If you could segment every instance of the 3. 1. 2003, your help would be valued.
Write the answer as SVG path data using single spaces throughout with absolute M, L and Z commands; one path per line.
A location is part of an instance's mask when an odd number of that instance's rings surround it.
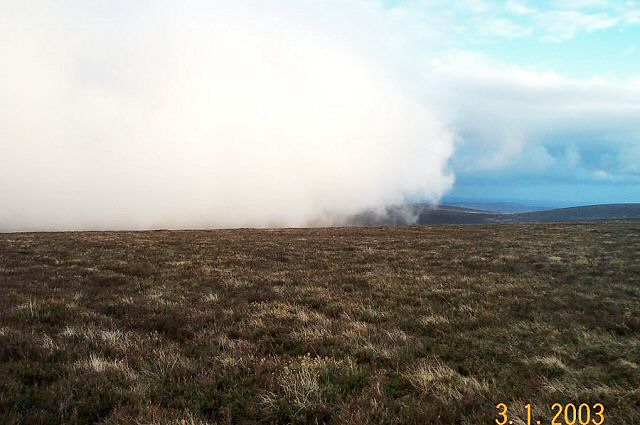
M 527 419 L 527 425 L 601 425 L 605 424 L 604 405 L 600 403 L 596 403 L 592 405 L 585 403 L 578 404 L 570 403 L 565 404 L 555 403 L 551 406 L 552 416 L 551 422 L 542 421 L 534 418 L 533 411 L 533 407 L 530 403 L 525 406 Z M 514 423 L 509 417 L 509 411 L 508 406 L 504 403 L 500 403 L 496 405 L 497 413 L 497 417 L 495 421 L 496 425 L 510 425 Z

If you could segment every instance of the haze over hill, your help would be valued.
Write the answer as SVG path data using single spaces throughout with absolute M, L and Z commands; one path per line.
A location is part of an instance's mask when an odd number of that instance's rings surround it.
M 346 225 L 365 226 L 410 225 L 467 224 L 500 223 L 532 223 L 607 220 L 640 219 L 640 202 L 631 204 L 609 204 L 551 209 L 547 210 L 511 213 L 502 213 L 448 205 L 435 206 L 419 204 L 389 207 L 380 211 L 367 211 L 351 217 L 346 220 Z
M 588 205 L 611 203 L 619 203 L 606 201 L 598 202 L 572 202 L 544 199 L 496 199 L 481 196 L 472 198 L 450 196 L 448 195 L 442 199 L 440 203 L 445 205 L 499 213 L 511 213 L 539 211 Z M 626 204 L 635 201 L 625 201 Z M 415 202 L 419 204 L 425 202 Z

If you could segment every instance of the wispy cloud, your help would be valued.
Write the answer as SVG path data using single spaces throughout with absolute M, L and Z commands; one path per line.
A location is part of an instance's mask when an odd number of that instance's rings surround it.
M 423 19 L 432 20 L 436 17 L 448 19 L 450 23 L 460 25 L 459 35 L 470 39 L 485 38 L 501 38 L 528 37 L 547 42 L 559 42 L 569 40 L 581 33 L 589 33 L 619 26 L 636 25 L 640 23 L 640 7 L 634 2 L 612 2 L 601 0 L 564 0 L 550 1 L 543 7 L 540 3 L 523 0 L 493 1 L 444 2 L 440 0 L 425 1 L 417 0 L 408 0 L 402 3 L 402 7 L 423 15 Z
M 621 18 L 616 16 L 611 16 L 605 13 L 583 13 L 575 11 L 557 10 L 537 13 L 534 18 L 535 23 L 538 28 L 543 28 L 539 33 L 540 39 L 544 41 L 558 42 L 574 38 L 578 33 L 583 32 L 589 33 L 600 30 L 611 28 L 621 23 Z

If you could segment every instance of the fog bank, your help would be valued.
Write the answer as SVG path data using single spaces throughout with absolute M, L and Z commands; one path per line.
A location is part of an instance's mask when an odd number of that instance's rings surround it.
M 333 223 L 334 218 L 419 198 L 436 202 L 454 183 L 446 164 L 453 152 L 453 136 L 416 87 L 422 83 L 402 47 L 403 30 L 382 6 L 370 3 L 276 1 L 267 3 L 256 1 L 181 2 L 179 7 L 166 2 L 26 2 L 4 6 L 0 22 L 0 54 L 6 64 L 0 68 L 0 231 L 289 226 Z

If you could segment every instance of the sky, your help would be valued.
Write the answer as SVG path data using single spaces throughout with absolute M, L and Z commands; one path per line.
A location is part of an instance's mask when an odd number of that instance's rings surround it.
M 0 231 L 292 226 L 329 225 L 359 211 L 416 201 L 436 203 L 448 198 L 541 201 L 562 205 L 640 201 L 640 2 L 620 0 L 491 1 L 477 0 L 281 0 L 91 1 L 0 0 L 0 94 Z
M 428 46 L 427 61 L 447 86 L 455 116 L 451 119 L 456 130 L 456 150 L 449 163 L 457 181 L 447 197 L 501 200 L 540 200 L 557 205 L 574 205 L 619 202 L 640 202 L 640 3 L 636 1 L 582 0 L 533 1 L 494 1 L 468 0 L 447 4 L 436 1 L 390 1 L 385 4 L 399 13 L 419 13 L 434 42 L 424 42 Z

